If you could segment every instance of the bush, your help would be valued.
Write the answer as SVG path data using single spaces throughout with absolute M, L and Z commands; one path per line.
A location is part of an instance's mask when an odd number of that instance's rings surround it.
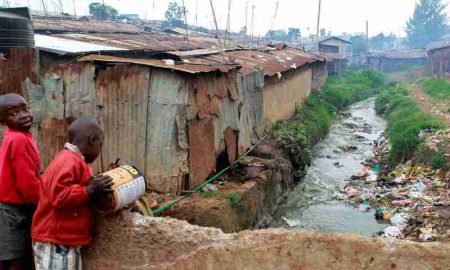
M 387 134 L 390 141 L 391 147 L 389 154 L 389 161 L 394 165 L 407 160 L 413 158 L 417 152 L 418 146 L 423 143 L 419 136 L 420 132 L 424 130 L 433 130 L 445 128 L 443 123 L 431 115 L 424 113 L 416 103 L 411 98 L 406 95 L 410 90 L 403 85 L 391 86 L 385 91 L 378 95 L 376 101 L 376 109 L 377 113 L 386 115 L 388 121 Z M 440 162 L 436 159 L 436 163 Z
M 429 148 L 425 143 L 421 143 L 418 147 L 417 151 L 414 155 L 414 161 L 415 163 L 419 163 L 430 166 L 434 169 L 447 169 L 449 165 L 448 160 L 448 159 L 443 152 L 434 150 Z
M 422 87 L 425 93 L 433 97 L 441 99 L 450 99 L 450 83 L 444 80 L 428 79 L 427 79 L 422 82 Z

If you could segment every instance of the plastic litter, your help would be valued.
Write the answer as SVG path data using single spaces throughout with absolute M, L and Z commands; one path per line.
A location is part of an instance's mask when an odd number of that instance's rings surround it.
M 405 200 L 395 200 L 391 202 L 393 205 L 398 206 L 405 206 L 409 205 L 413 203 L 412 201 L 408 199 L 403 199 Z
M 426 187 L 427 186 L 420 181 L 417 181 L 415 185 L 415 189 L 420 192 L 422 192 Z
M 434 236 L 433 233 L 433 227 L 425 227 L 427 228 L 422 228 L 420 229 L 421 233 L 419 237 L 420 240 L 423 241 L 428 241 L 432 240 Z
M 301 225 L 300 221 L 296 220 L 292 220 L 285 218 L 287 217 L 282 217 L 283 223 L 284 221 L 286 225 L 287 224 L 290 227 L 299 227 Z
M 383 219 L 383 216 L 388 213 L 387 209 L 383 207 L 378 207 L 380 208 L 376 208 L 375 211 L 375 218 L 378 219 Z
M 354 196 L 360 192 L 356 189 L 352 187 L 346 187 L 345 190 L 344 190 L 347 195 L 351 197 Z
M 405 174 L 401 174 L 401 175 L 396 177 L 393 182 L 397 184 L 402 184 L 404 183 L 406 179 L 406 175 Z
M 384 236 L 388 238 L 396 238 L 400 236 L 401 236 L 401 229 L 399 227 L 395 226 L 390 226 L 384 229 Z
M 372 171 L 376 172 L 380 172 L 381 170 L 381 166 L 378 164 L 377 164 L 372 167 Z
M 369 175 L 366 179 L 365 181 L 368 182 L 376 182 L 378 178 L 377 174 L 373 171 L 371 171 L 370 170 Z
M 370 206 L 368 201 L 363 201 L 359 206 L 359 211 L 364 212 L 366 212 L 370 210 Z
M 396 214 L 390 219 L 390 223 L 394 226 L 396 226 L 400 228 L 404 228 L 405 227 L 407 223 L 408 215 L 401 213 L 397 214 Z

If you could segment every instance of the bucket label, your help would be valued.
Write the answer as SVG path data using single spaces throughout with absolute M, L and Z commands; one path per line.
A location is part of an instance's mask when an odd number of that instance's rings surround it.
M 127 206 L 133 202 L 138 198 L 142 197 L 145 193 L 145 179 L 141 176 L 140 176 L 128 182 L 121 185 L 115 189 L 116 194 L 117 198 L 115 210 L 117 210 Z

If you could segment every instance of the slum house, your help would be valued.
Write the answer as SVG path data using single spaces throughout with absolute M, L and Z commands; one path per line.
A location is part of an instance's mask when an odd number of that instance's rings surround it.
M 302 104 L 304 100 L 308 97 L 312 90 L 318 90 L 325 83 L 327 76 L 325 60 L 319 56 L 311 54 L 292 48 L 287 47 L 283 45 L 264 48 L 257 50 L 244 50 L 226 51 L 223 55 L 217 54 L 202 55 L 202 58 L 217 62 L 222 61 L 222 57 L 230 60 L 242 66 L 241 72 L 245 75 L 254 70 L 263 70 L 264 74 L 264 86 L 263 97 L 264 113 L 263 117 L 266 126 L 269 126 L 279 120 L 286 119 L 294 115 L 296 108 Z M 188 54 L 183 52 L 176 54 L 186 61 L 193 61 Z
M 367 58 L 366 63 L 367 68 L 384 72 L 392 72 L 401 71 L 410 68 L 424 68 L 426 65 L 426 52 L 423 50 L 405 50 L 403 51 L 395 51 L 373 52 L 367 54 Z
M 38 61 L 31 60 L 32 71 L 20 82 L 22 93 L 28 97 L 36 115 L 36 125 L 35 134 L 42 152 L 44 167 L 59 150 L 67 140 L 66 133 L 67 125 L 70 119 L 85 116 L 97 117 L 105 131 L 105 146 L 98 161 L 94 165 L 97 171 L 102 171 L 118 157 L 131 161 L 143 170 L 151 188 L 156 192 L 179 194 L 182 190 L 191 189 L 206 179 L 210 174 L 233 161 L 263 133 L 265 100 L 263 63 L 280 63 L 269 74 L 278 78 L 288 78 L 287 74 L 301 68 L 302 73 L 311 74 L 303 66 L 318 61 L 309 55 L 279 52 L 255 52 L 237 58 L 254 60 L 244 73 L 239 64 L 232 61 L 225 63 L 199 56 L 182 59 L 174 54 L 172 59 L 135 58 L 150 50 L 143 46 L 157 46 L 144 44 L 139 50 L 127 48 L 137 46 L 134 39 L 129 43 L 123 41 L 122 48 L 53 36 L 36 35 Z M 0 60 L 0 71 L 13 69 L 20 59 L 14 57 Z M 40 63 L 45 63 L 46 67 L 40 67 Z M 40 70 L 39 77 L 34 70 Z M 82 57 L 93 52 L 96 54 Z M 32 81 L 33 76 L 39 79 Z M 58 61 L 60 56 L 64 61 Z M 68 58 L 72 60 L 64 62 Z
M 348 46 L 352 43 L 336 36 L 331 36 L 320 41 L 318 49 L 320 55 L 326 58 L 328 62 L 328 73 L 331 75 L 339 75 L 343 73 L 346 69 L 348 64 Z
M 439 79 L 443 79 L 450 80 L 450 39 L 446 40 L 440 41 L 429 44 L 426 49 L 427 53 L 428 66 L 430 67 L 433 77 Z
M 264 119 L 276 120 L 286 118 L 294 114 L 295 109 L 311 92 L 312 69 L 306 66 L 318 60 L 294 51 L 285 50 L 268 52 L 237 50 L 225 52 L 227 59 L 236 59 L 226 64 L 219 62 L 220 54 L 200 55 L 191 54 L 185 58 L 163 59 L 142 59 L 104 55 L 90 55 L 80 58 L 77 63 L 51 66 L 43 75 L 44 92 L 49 95 L 44 86 L 57 89 L 67 99 L 59 101 L 59 118 L 47 114 L 40 119 L 61 119 L 92 115 L 98 118 L 105 131 L 105 147 L 96 168 L 105 167 L 120 155 L 135 162 L 143 170 L 153 190 L 163 193 L 177 193 L 190 189 L 206 180 L 210 174 L 235 160 L 241 154 L 264 132 Z M 40 97 L 34 104 L 46 104 L 48 99 Z M 245 61 L 245 65 L 238 62 Z

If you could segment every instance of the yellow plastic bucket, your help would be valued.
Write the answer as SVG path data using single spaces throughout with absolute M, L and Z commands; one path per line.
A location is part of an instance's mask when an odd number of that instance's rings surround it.
M 96 210 L 102 213 L 112 213 L 129 205 L 137 200 L 145 194 L 146 188 L 146 181 L 137 168 L 130 165 L 123 165 L 102 174 L 107 175 L 111 177 L 114 183 L 112 187 L 113 192 L 99 199 L 95 206 Z

